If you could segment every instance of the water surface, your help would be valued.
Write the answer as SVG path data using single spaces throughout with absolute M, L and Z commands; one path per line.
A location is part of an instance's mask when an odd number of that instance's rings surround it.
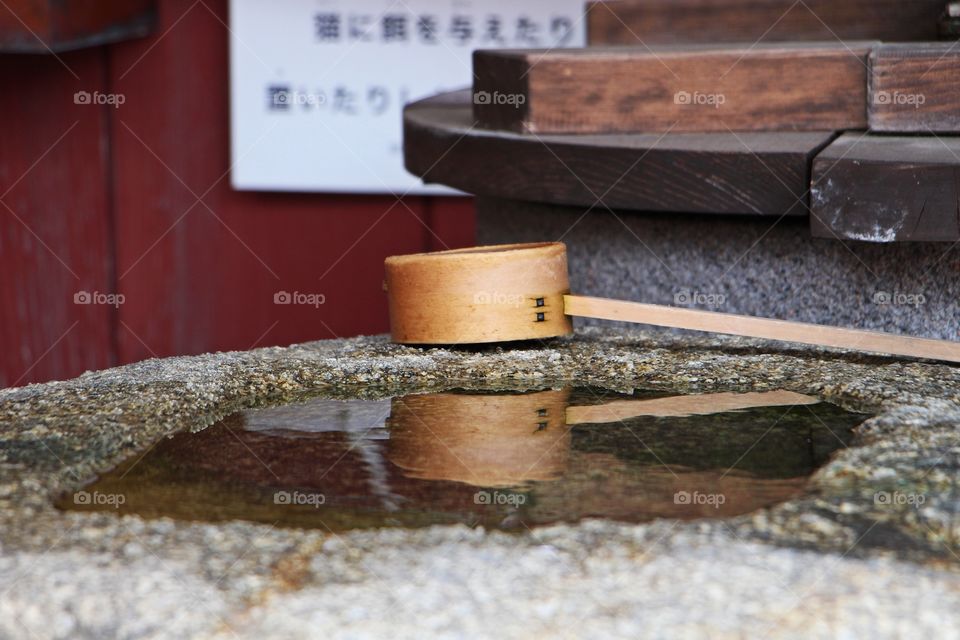
M 204 521 L 247 520 L 276 525 L 336 530 L 385 526 L 415 527 L 454 523 L 512 530 L 597 516 L 635 523 L 660 518 L 725 518 L 765 508 L 803 494 L 810 475 L 850 439 L 852 429 L 866 417 L 800 396 L 755 396 L 724 394 L 679 397 L 643 391 L 629 395 L 583 387 L 524 392 L 457 391 L 399 397 L 380 401 L 315 399 L 301 403 L 240 412 L 201 432 L 176 434 L 104 475 L 82 491 L 64 497 L 57 505 L 64 509 L 97 510 Z

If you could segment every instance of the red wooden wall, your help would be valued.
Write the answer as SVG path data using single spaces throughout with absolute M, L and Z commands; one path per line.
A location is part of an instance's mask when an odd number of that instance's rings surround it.
M 468 199 L 438 198 L 235 192 L 229 186 L 228 38 L 226 0 L 160 0 L 158 25 L 150 38 L 54 56 L 0 55 L 0 234 L 0 352 L 0 387 L 73 376 L 83 371 L 152 357 L 255 347 L 388 330 L 381 264 L 386 255 L 473 244 L 473 203 Z M 121 106 L 74 104 L 74 91 L 122 94 Z M 74 304 L 77 291 L 123 294 L 120 306 Z M 274 304 L 279 291 L 323 294 L 321 306 Z
M 113 285 L 112 246 L 109 204 L 109 163 L 106 116 L 101 110 L 74 104 L 73 94 L 82 85 L 102 91 L 106 83 L 104 50 L 88 50 L 62 55 L 62 63 L 52 56 L 0 56 L 0 275 L 0 385 L 6 386 L 76 374 L 86 369 L 109 366 L 113 361 L 114 312 L 110 307 L 74 304 L 74 293 L 81 291 L 110 291 Z

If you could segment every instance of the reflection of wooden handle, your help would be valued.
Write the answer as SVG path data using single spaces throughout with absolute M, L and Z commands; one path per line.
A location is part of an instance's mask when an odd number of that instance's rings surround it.
M 872 331 L 850 329 L 737 315 L 572 295 L 564 295 L 564 313 L 574 316 L 641 323 L 645 324 L 799 343 L 956 362 L 960 362 L 960 343 L 948 341 L 911 337 Z
M 576 424 L 616 422 L 639 416 L 672 417 L 686 417 L 694 415 L 707 415 L 757 407 L 814 404 L 819 402 L 818 398 L 788 391 L 779 391 L 744 393 L 722 393 L 668 397 L 645 400 L 623 400 L 610 402 L 602 405 L 574 406 L 566 408 L 566 424 L 571 426 Z

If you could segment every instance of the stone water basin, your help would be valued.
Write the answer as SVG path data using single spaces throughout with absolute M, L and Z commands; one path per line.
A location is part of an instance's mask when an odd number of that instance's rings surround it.
M 514 638 L 545 637 L 720 638 L 955 637 L 960 626 L 960 493 L 960 368 L 934 363 L 710 336 L 585 327 L 568 340 L 477 349 L 409 348 L 381 336 L 141 362 L 61 382 L 0 390 L 0 637 L 61 638 L 463 637 Z M 399 426 L 315 419 L 317 408 L 362 402 L 385 408 L 431 394 L 489 396 L 511 389 L 520 399 L 563 390 L 573 380 L 563 414 L 570 438 L 539 414 L 511 439 L 517 444 L 554 436 L 557 443 L 542 460 L 558 462 L 563 474 L 524 479 L 508 466 L 481 466 L 463 456 L 455 420 L 434 429 L 477 477 L 463 475 L 445 446 L 404 447 Z M 811 438 L 824 446 L 805 456 L 777 424 L 738 461 L 716 446 L 738 429 L 756 432 L 744 419 L 779 407 L 741 409 L 713 415 L 626 417 L 617 403 L 722 394 L 765 393 L 781 388 L 830 403 L 797 406 L 786 418 L 838 407 L 857 414 L 849 437 L 820 414 L 837 436 Z M 169 481 L 173 472 L 153 458 L 163 454 L 183 477 L 177 493 L 153 480 L 123 488 L 125 504 L 94 504 L 119 473 Z M 734 500 L 733 478 L 758 496 L 757 484 L 802 479 L 796 493 L 761 507 Z M 732 467 L 722 482 L 726 502 L 688 511 L 674 496 L 692 488 L 713 496 L 721 475 Z M 323 506 L 274 504 L 277 492 L 323 493 Z M 345 454 L 326 478 L 305 451 Z M 475 494 L 527 495 L 525 504 L 480 505 Z M 528 461 L 520 444 L 491 458 L 502 463 Z M 388 513 L 376 486 L 401 497 L 400 510 Z M 703 438 L 697 421 L 709 419 L 720 438 Z M 585 423 L 583 414 L 610 410 L 615 418 Z M 485 409 L 475 431 L 486 432 L 496 412 Z M 793 469 L 764 467 L 770 459 L 799 461 Z M 681 479 L 699 478 L 693 487 L 679 485 L 664 465 Z M 81 490 L 91 494 L 87 506 L 73 502 Z M 412 427 L 407 443 L 424 441 Z M 609 509 L 623 500 L 630 513 Z M 249 446 L 278 477 L 260 466 Z

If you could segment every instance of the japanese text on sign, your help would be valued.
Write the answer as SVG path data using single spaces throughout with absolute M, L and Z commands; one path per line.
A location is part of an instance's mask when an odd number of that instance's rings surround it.
M 450 193 L 444 187 L 424 186 L 402 167 L 402 105 L 444 91 L 471 85 L 471 52 L 478 48 L 549 48 L 584 45 L 585 31 L 582 2 L 566 0 L 406 0 L 289 0 L 283 3 L 265 3 L 260 0 L 231 0 L 231 93 L 232 183 L 236 189 L 399 193 Z

